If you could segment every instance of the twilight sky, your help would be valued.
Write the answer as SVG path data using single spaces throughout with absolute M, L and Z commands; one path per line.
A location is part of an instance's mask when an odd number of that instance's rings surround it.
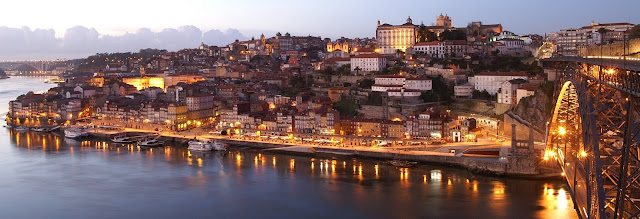
M 334 38 L 341 37 L 371 37 L 375 35 L 376 23 L 378 19 L 383 23 L 402 24 L 408 15 L 418 24 L 423 21 L 427 26 L 435 22 L 436 16 L 441 13 L 450 15 L 454 26 L 461 27 L 472 21 L 482 21 L 487 24 L 501 23 L 505 29 L 519 34 L 534 33 L 542 34 L 562 29 L 588 25 L 592 20 L 599 23 L 620 22 L 640 23 L 640 0 L 539 0 L 535 1 L 513 0 L 453 0 L 443 1 L 421 0 L 329 0 L 315 1 L 293 0 L 234 0 L 230 1 L 208 0 L 183 0 L 175 1 L 161 0 L 147 1 L 125 0 L 94 1 L 80 0 L 8 0 L 1 3 L 0 18 L 0 60 L 75 58 L 79 58 L 99 52 L 127 52 L 149 47 L 173 50 L 197 47 L 202 41 L 211 45 L 222 45 L 237 39 L 258 38 L 262 32 L 271 37 L 277 32 L 289 32 L 294 35 L 310 35 Z

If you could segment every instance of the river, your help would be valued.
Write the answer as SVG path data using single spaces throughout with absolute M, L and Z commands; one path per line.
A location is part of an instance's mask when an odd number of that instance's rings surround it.
M 577 218 L 565 183 L 559 180 L 536 180 L 486 176 L 471 173 L 463 169 L 432 165 L 420 165 L 410 168 L 398 168 L 378 160 L 320 157 L 316 158 L 267 153 L 263 151 L 244 148 L 233 148 L 228 152 L 192 153 L 180 146 L 173 146 L 144 150 L 134 146 L 118 146 L 102 139 L 68 140 L 58 134 L 20 133 L 2 127 L 0 134 L 0 218 L 241 218 L 274 217 L 295 218 L 559 218 Z M 0 113 L 6 114 L 8 101 L 28 91 L 43 91 L 54 85 L 43 83 L 44 78 L 14 77 L 0 81 Z

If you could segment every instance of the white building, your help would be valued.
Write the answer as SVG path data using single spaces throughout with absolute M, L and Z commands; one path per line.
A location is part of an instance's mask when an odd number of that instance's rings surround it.
M 503 82 L 515 79 L 521 79 L 528 80 L 528 75 L 524 72 L 481 72 L 483 73 L 476 74 L 474 78 L 475 83 L 474 86 L 475 90 L 482 91 L 487 91 L 489 94 L 494 95 L 498 93 L 498 91 L 501 87 Z
M 519 79 L 516 79 L 512 80 L 506 81 L 502 83 L 497 95 L 498 101 L 498 103 L 507 104 L 511 104 L 515 105 L 517 99 L 516 98 L 516 90 L 521 86 L 529 82 L 525 81 L 527 80 Z
M 536 90 L 539 86 L 539 84 L 526 84 L 519 87 L 516 92 L 516 104 L 519 104 L 520 100 L 525 97 L 532 96 L 534 95 Z
M 466 41 L 462 40 L 449 40 L 440 42 L 439 41 L 427 42 L 421 42 L 416 44 L 413 48 L 413 54 L 427 54 L 433 57 L 439 58 L 452 57 L 462 57 L 468 51 L 468 47 Z
M 378 54 L 365 54 L 361 55 L 355 56 L 350 59 L 351 71 L 355 72 L 357 68 L 360 72 L 373 72 L 380 71 L 386 67 L 387 58 L 385 56 Z
M 472 97 L 473 91 L 474 86 L 469 84 L 465 85 L 458 85 L 454 86 L 454 94 L 456 98 L 468 98 Z
M 407 78 L 406 80 L 405 78 L 404 88 L 409 90 L 428 91 L 432 90 L 432 80 L 424 78 Z
M 405 90 L 410 90 L 419 92 L 432 90 L 432 83 L 431 79 L 421 78 L 406 78 L 403 76 L 392 75 L 390 76 L 381 76 L 375 78 L 375 84 L 371 86 L 372 91 L 385 92 L 392 90 L 396 91 Z
M 405 24 L 399 25 L 382 24 L 378 21 L 376 36 L 378 47 L 381 51 L 382 54 L 395 54 L 397 50 L 406 51 L 406 49 L 413 47 L 416 41 L 416 36 L 417 28 L 412 22 L 411 18 L 409 17 Z

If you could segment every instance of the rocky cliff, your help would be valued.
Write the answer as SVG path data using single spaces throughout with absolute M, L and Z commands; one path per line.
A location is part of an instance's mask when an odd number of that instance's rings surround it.
M 545 82 L 538 88 L 533 96 L 522 98 L 517 106 L 513 111 L 514 115 L 515 114 L 524 120 L 530 123 L 537 129 L 542 130 L 546 130 L 546 122 L 551 118 L 554 105 L 553 100 L 554 82 Z

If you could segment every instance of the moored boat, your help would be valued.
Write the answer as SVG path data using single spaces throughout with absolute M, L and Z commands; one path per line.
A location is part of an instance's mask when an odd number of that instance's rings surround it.
M 16 127 L 15 130 L 19 132 L 24 132 L 29 131 L 29 128 L 28 127 L 20 126 L 18 127 Z
M 417 162 L 411 162 L 404 160 L 393 160 L 388 162 L 394 166 L 401 167 L 411 167 L 417 164 Z
M 49 129 L 45 127 L 36 127 L 31 129 L 33 130 L 31 131 L 40 132 L 49 132 Z
M 136 144 L 139 146 L 144 147 L 156 147 L 163 146 L 164 142 L 156 139 L 151 139 L 149 140 L 140 141 Z
M 134 143 L 137 141 L 134 138 L 130 137 L 115 137 L 111 139 L 112 142 L 122 144 L 129 144 Z
M 64 134 L 66 138 L 72 138 L 70 139 L 80 138 L 88 134 L 89 133 L 84 132 L 84 129 L 80 128 L 69 128 L 64 130 Z
M 219 151 L 223 151 L 227 149 L 224 145 L 217 141 L 209 141 L 193 140 L 189 142 L 189 146 L 188 148 L 189 150 L 200 151 L 210 151 L 214 150 Z

